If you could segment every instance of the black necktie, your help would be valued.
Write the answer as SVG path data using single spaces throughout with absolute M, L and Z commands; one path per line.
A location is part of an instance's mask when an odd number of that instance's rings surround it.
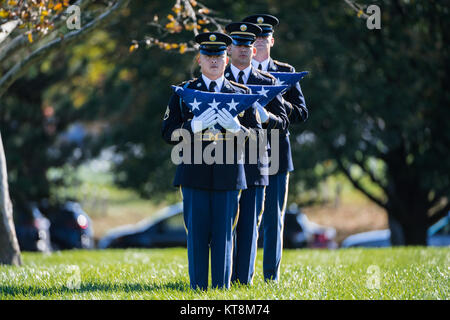
M 244 84 L 243 78 L 244 74 L 243 70 L 242 72 L 241 70 L 238 75 L 238 83 Z
M 211 81 L 209 87 L 209 92 L 215 92 L 216 83 L 215 81 Z
M 259 64 L 258 69 L 261 70 L 262 70 L 262 66 L 263 65 Z

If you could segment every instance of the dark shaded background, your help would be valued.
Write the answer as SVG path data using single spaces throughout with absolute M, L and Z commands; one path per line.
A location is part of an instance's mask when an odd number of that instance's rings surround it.
M 308 193 L 331 174 L 344 173 L 356 188 L 388 212 L 390 226 L 398 225 L 407 244 L 425 244 L 426 228 L 450 209 L 450 163 L 449 159 L 450 131 L 447 123 L 450 118 L 450 94 L 447 88 L 450 81 L 449 40 L 450 16 L 448 3 L 439 1 L 371 1 L 381 7 L 381 30 L 369 30 L 364 19 L 358 18 L 355 12 L 342 1 L 255 1 L 223 0 L 204 3 L 219 17 L 237 21 L 250 14 L 266 12 L 277 16 L 281 22 L 276 31 L 272 57 L 291 64 L 299 71 L 307 70 L 311 73 L 301 82 L 310 115 L 307 122 L 290 128 L 296 170 L 291 176 L 289 193 L 290 201 L 303 205 L 320 201 L 315 193 Z M 175 3 L 135 0 L 106 28 L 97 30 L 80 42 L 54 53 L 16 82 L 1 99 L 0 124 L 6 152 L 11 195 L 15 201 L 36 200 L 51 196 L 55 186 L 76 184 L 73 168 L 86 160 L 97 156 L 104 148 L 114 146 L 116 154 L 120 156 L 113 169 L 115 183 L 121 187 L 133 188 L 146 198 L 161 200 L 174 190 L 171 185 L 175 167 L 170 160 L 170 149 L 160 137 L 160 125 L 171 92 L 170 85 L 189 79 L 194 53 L 179 54 L 154 47 L 129 51 L 131 40 L 143 40 L 147 35 L 158 36 L 157 30 L 148 24 L 157 13 L 163 20 Z M 66 140 L 61 134 L 73 123 L 82 123 L 88 135 L 81 141 Z M 186 33 L 173 35 L 173 41 L 186 40 L 193 35 Z M 63 174 L 55 177 L 48 174 L 48 168 L 61 168 Z

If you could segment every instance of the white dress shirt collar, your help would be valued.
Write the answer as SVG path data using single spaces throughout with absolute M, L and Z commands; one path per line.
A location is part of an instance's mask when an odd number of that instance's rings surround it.
M 270 57 L 267 58 L 267 59 L 261 62 L 257 61 L 254 59 L 252 59 L 252 64 L 254 68 L 258 69 L 259 64 L 261 64 L 262 65 L 262 69 L 260 70 L 265 71 L 269 70 L 268 69 L 268 65 L 270 60 Z
M 215 92 L 220 92 L 224 81 L 224 77 L 223 75 L 219 78 L 215 80 L 212 80 L 207 77 L 203 74 L 202 73 L 202 78 L 205 83 L 208 89 L 211 82 L 211 81 L 215 81 L 216 83 Z
M 236 67 L 232 64 L 231 63 L 230 67 L 234 77 L 237 83 L 239 77 L 239 73 L 241 70 Z M 249 66 L 243 70 L 242 70 L 244 73 L 243 79 L 245 85 L 246 84 L 249 78 L 251 70 L 251 65 Z

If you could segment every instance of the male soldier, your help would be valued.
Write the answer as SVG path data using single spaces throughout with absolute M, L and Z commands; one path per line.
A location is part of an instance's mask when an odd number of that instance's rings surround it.
M 269 176 L 269 184 L 266 188 L 266 192 L 265 207 L 263 215 L 264 244 L 263 267 L 263 271 L 265 280 L 273 280 L 278 281 L 283 245 L 283 232 L 284 216 L 288 192 L 289 172 L 293 171 L 293 165 L 288 130 L 282 138 L 280 135 L 280 169 L 278 174 Z M 293 66 L 273 60 L 270 56 L 270 52 L 271 48 L 274 44 L 273 29 L 279 22 L 277 18 L 273 16 L 265 14 L 247 16 L 243 21 L 254 23 L 261 27 L 262 31 L 256 38 L 255 45 L 257 52 L 252 61 L 252 65 L 260 70 L 271 72 L 296 72 Z M 299 82 L 283 95 L 285 108 L 289 118 L 289 123 L 296 123 L 306 121 L 308 114 L 304 99 Z
M 263 14 L 246 17 L 243 21 L 257 24 L 263 31 L 258 35 L 254 45 L 256 47 L 257 51 L 252 61 L 252 65 L 260 70 L 271 72 L 295 72 L 295 68 L 289 64 L 280 62 L 272 59 L 270 55 L 271 47 L 273 47 L 275 40 L 273 36 L 274 29 L 273 28 L 278 25 L 279 21 L 277 18 L 271 15 Z M 308 111 L 302 91 L 299 82 L 296 85 L 291 87 L 283 96 L 285 100 L 285 105 L 289 118 L 290 124 L 305 122 L 308 117 Z
M 240 209 L 239 219 L 236 228 L 232 280 L 244 284 L 251 284 L 254 276 L 259 222 L 263 209 L 265 187 L 268 183 L 268 155 L 263 153 L 261 159 L 257 150 L 248 150 L 250 145 L 246 144 L 245 172 L 248 189 L 242 191 L 239 203 Z M 253 46 L 256 36 L 263 30 L 252 23 L 238 22 L 227 25 L 225 29 L 232 39 L 232 43 L 228 48 L 228 52 L 231 57 L 231 63 L 225 70 L 225 78 L 232 80 L 236 80 L 240 83 L 250 85 L 274 85 L 276 79 L 268 73 L 261 72 L 251 66 L 251 62 L 256 50 Z M 281 95 L 277 95 L 265 108 L 255 102 L 264 129 L 270 130 L 277 129 L 283 132 L 287 132 L 288 122 L 287 115 L 283 106 Z M 251 152 L 257 152 L 258 164 L 250 164 Z
M 194 151 L 190 153 L 194 162 L 188 163 L 181 163 L 177 167 L 174 185 L 181 188 L 183 198 L 184 218 L 187 234 L 189 273 L 191 288 L 206 290 L 208 286 L 209 246 L 211 249 L 211 269 L 212 287 L 229 288 L 230 284 L 232 260 L 232 233 L 238 217 L 238 204 L 241 190 L 246 188 L 246 182 L 243 164 L 236 161 L 239 156 L 236 145 L 232 150 L 227 149 L 227 144 L 223 143 L 223 153 L 234 152 L 234 163 L 195 164 Z M 256 122 L 256 117 L 253 108 L 246 110 L 241 120 L 238 116 L 234 117 L 226 110 L 219 110 L 211 108 L 206 109 L 201 115 L 195 116 L 175 92 L 170 99 L 164 118 L 162 129 L 162 136 L 168 144 L 178 144 L 172 138 L 172 133 L 178 133 L 184 129 L 184 133 L 188 133 L 191 138 L 191 146 L 194 146 L 194 139 L 201 139 L 202 152 L 217 141 L 211 141 L 211 137 L 206 130 L 214 125 L 222 127 L 220 134 L 226 139 L 234 138 L 240 133 L 249 131 L 239 122 L 243 120 L 254 126 Z M 200 45 L 200 53 L 198 57 L 198 62 L 201 68 L 201 77 L 184 82 L 179 86 L 204 91 L 230 93 L 250 93 L 247 87 L 234 84 L 224 78 L 224 70 L 228 60 L 226 53 L 226 48 L 231 42 L 231 37 L 221 33 L 214 32 L 198 34 L 194 40 Z

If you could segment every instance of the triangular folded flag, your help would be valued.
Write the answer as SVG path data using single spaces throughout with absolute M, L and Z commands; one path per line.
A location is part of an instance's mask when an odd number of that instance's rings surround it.
M 225 93 L 209 92 L 186 88 L 176 86 L 172 86 L 176 94 L 181 97 L 189 109 L 197 116 L 203 113 L 207 109 L 211 107 L 218 110 L 221 109 L 227 109 L 233 116 L 233 117 L 244 111 L 253 105 L 261 96 L 257 94 Z
M 276 85 L 287 85 L 291 87 L 301 80 L 301 79 L 309 73 L 308 71 L 305 71 L 301 72 L 296 72 L 292 73 L 288 72 L 270 72 L 270 74 L 274 76 L 277 80 L 275 84 Z
M 245 85 L 251 90 L 252 94 L 259 94 L 260 98 L 258 99 L 258 103 L 262 106 L 264 106 L 268 104 L 276 95 L 280 93 L 285 89 L 289 87 L 288 85 L 282 85 L 280 86 L 276 85 L 270 86 L 272 85 L 247 85 L 249 84 Z
M 229 111 L 234 118 L 236 116 L 250 107 L 262 96 L 258 94 L 226 93 L 208 92 L 176 86 L 172 86 L 175 92 L 185 103 L 195 116 L 199 116 L 201 114 L 207 109 L 211 107 L 217 110 L 221 109 L 225 109 Z M 217 129 L 216 124 L 210 129 Z

